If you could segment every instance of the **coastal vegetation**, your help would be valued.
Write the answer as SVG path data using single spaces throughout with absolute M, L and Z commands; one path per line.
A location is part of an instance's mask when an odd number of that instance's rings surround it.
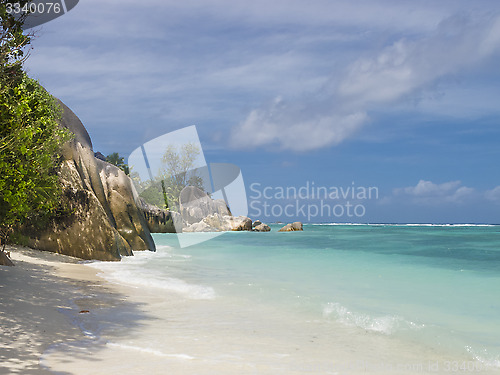
M 3 252 L 5 244 L 16 228 L 28 223 L 42 225 L 61 210 L 60 201 L 62 190 L 58 180 L 57 171 L 61 161 L 60 152 L 62 145 L 71 138 L 68 132 L 57 125 L 62 111 L 53 97 L 36 81 L 27 76 L 22 65 L 28 55 L 26 51 L 33 36 L 22 31 L 23 18 L 16 19 L 5 10 L 9 1 L 0 1 L 0 7 L 0 138 L 0 239 L 3 245 L 1 249 Z

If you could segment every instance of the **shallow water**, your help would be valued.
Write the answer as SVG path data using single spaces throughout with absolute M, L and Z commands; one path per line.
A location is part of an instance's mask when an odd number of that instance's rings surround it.
M 304 232 L 278 233 L 275 225 L 271 233 L 231 232 L 189 248 L 178 248 L 175 234 L 155 234 L 158 252 L 139 252 L 119 263 L 91 263 L 106 279 L 126 287 L 132 301 L 142 302 L 143 316 L 137 316 L 134 331 L 127 328 L 127 317 L 115 309 L 98 312 L 95 317 L 98 333 L 86 341 L 60 345 L 51 349 L 43 359 L 55 370 L 63 370 L 58 361 L 72 352 L 82 350 L 96 360 L 94 373 L 130 373 L 146 369 L 152 373 L 193 374 L 274 374 L 313 373 L 317 374 L 398 373 L 500 373 L 500 298 L 500 226 L 400 226 L 378 225 L 305 225 Z M 77 355 L 66 366 L 78 365 Z M 80 362 L 89 359 L 81 355 Z M 108 323 L 114 320 L 113 329 Z

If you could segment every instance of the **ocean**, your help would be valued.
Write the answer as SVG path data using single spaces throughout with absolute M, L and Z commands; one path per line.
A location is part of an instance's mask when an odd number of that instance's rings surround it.
M 107 305 L 85 316 L 74 316 L 74 324 L 79 324 L 86 336 L 85 340 L 54 345 L 44 354 L 42 362 L 49 369 L 63 373 L 66 368 L 59 363 L 61 359 L 92 374 L 360 374 L 500 373 L 500 226 L 482 225 L 365 225 L 305 224 L 303 232 L 278 233 L 279 225 L 272 225 L 271 233 L 230 232 L 191 247 L 179 248 L 175 234 L 154 234 L 158 252 L 140 252 L 117 263 L 93 262 L 86 265 L 96 268 L 105 279 L 120 286 L 129 296 L 123 305 Z M 204 236 L 204 233 L 186 233 L 181 236 Z M 126 303 L 133 304 L 133 312 L 127 309 Z

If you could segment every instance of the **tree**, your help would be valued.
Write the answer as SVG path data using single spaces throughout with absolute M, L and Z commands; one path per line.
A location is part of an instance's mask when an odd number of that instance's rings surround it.
M 106 156 L 106 160 L 107 162 L 116 166 L 124 171 L 126 175 L 130 174 L 129 166 L 124 162 L 124 157 L 120 157 L 120 155 L 116 152 Z
M 29 54 L 25 52 L 26 47 L 29 45 L 34 33 L 25 34 L 22 28 L 28 13 L 13 14 L 8 11 L 18 4 L 21 8 L 25 5 L 29 3 L 29 0 L 14 0 L 12 1 L 0 0 L 0 79 L 2 86 L 10 82 L 19 78 L 22 74 L 22 63 L 28 58 Z
M 3 252 L 7 241 L 15 229 L 31 222 L 41 225 L 60 208 L 59 199 L 62 193 L 57 174 L 58 168 L 62 160 L 60 156 L 60 148 L 70 137 L 69 132 L 59 128 L 57 121 L 61 114 L 61 110 L 54 99 L 34 80 L 27 77 L 22 68 L 22 64 L 28 55 L 24 51 L 33 36 L 23 34 L 22 27 L 25 16 L 15 17 L 7 12 L 8 5 L 18 3 L 23 7 L 28 1 L 10 1 L 0 0 L 0 238 Z
M 62 161 L 60 150 L 63 144 L 70 139 L 69 131 L 60 129 L 57 120 L 61 115 L 61 110 L 54 98 L 47 93 L 39 83 L 23 74 L 20 82 L 13 86 L 4 87 L 0 88 L 0 235 L 4 244 L 14 229 L 35 219 L 41 223 L 58 209 L 59 200 L 61 193 L 57 171 Z
M 177 207 L 179 206 L 179 200 L 182 189 L 187 186 L 195 186 L 203 190 L 203 179 L 197 175 L 197 171 L 194 167 L 196 159 L 200 155 L 201 151 L 197 145 L 190 142 L 180 146 L 179 151 L 175 145 L 169 145 L 166 149 L 162 158 L 162 166 L 160 173 L 163 194 L 166 205 Z
M 193 143 L 187 143 L 178 147 L 170 145 L 166 148 L 162 158 L 162 165 L 158 175 L 155 179 L 145 186 L 140 195 L 148 202 L 167 209 L 178 210 L 180 193 L 185 186 L 195 186 L 204 190 L 204 182 L 202 177 L 198 175 L 197 170 L 194 168 L 196 159 L 200 156 L 201 151 L 197 145 Z

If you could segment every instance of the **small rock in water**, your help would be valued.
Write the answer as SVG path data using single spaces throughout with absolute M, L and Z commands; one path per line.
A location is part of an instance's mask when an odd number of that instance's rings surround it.
M 253 222 L 252 227 L 254 227 L 254 228 L 262 224 L 263 223 L 259 220 L 257 220 Z
M 303 226 L 302 222 L 293 222 L 295 223 L 288 224 L 283 227 L 279 230 L 279 232 L 298 231 L 303 231 Z
M 266 224 L 260 223 L 262 224 L 260 224 L 254 228 L 254 231 L 261 232 L 267 232 L 271 231 L 271 228 Z

